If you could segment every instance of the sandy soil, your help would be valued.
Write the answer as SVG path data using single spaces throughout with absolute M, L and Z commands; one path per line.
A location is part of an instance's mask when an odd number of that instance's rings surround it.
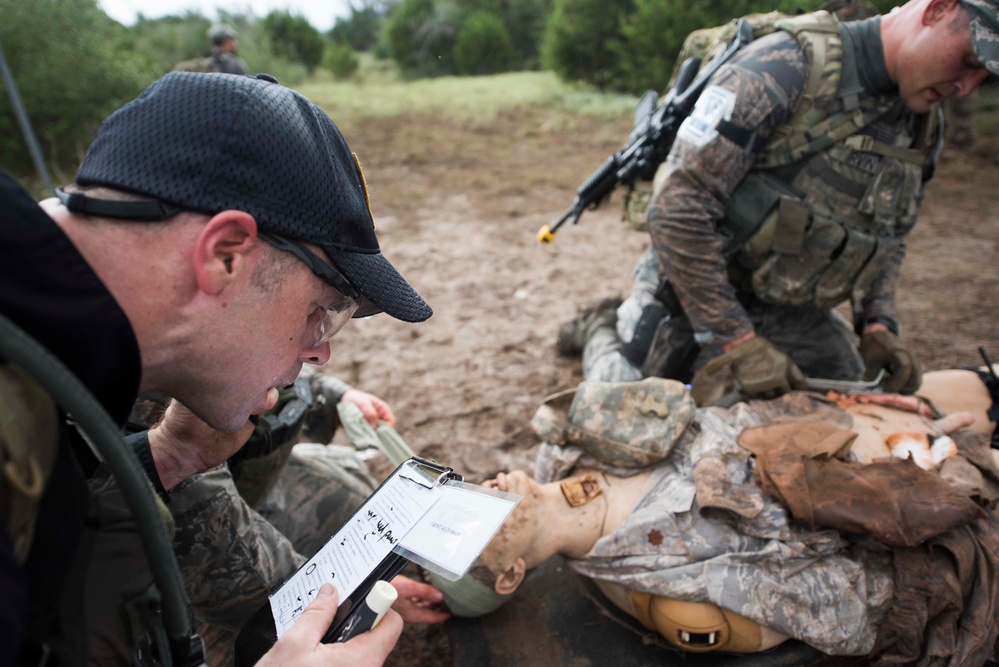
M 620 222 L 620 196 L 596 212 L 587 212 L 577 227 L 563 227 L 554 245 L 540 246 L 535 239 L 539 227 L 554 220 L 571 201 L 576 187 L 627 135 L 628 125 L 581 117 L 569 126 L 553 126 L 542 111 L 505 115 L 488 124 L 453 124 L 429 116 L 364 122 L 344 132 L 353 149 L 360 155 L 372 196 L 376 225 L 385 253 L 436 310 L 432 319 L 412 326 L 381 316 L 352 325 L 337 337 L 328 371 L 391 402 L 400 432 L 420 454 L 448 464 L 476 483 L 502 469 L 530 468 L 537 442 L 528 422 L 543 397 L 581 381 L 578 361 L 560 359 L 553 348 L 559 325 L 599 298 L 624 294 L 630 286 L 630 271 L 648 239 Z M 999 338 L 991 293 L 999 283 L 995 186 L 999 170 L 993 160 L 956 154 L 947 155 L 930 187 L 921 220 L 911 238 L 898 297 L 903 333 L 919 352 L 925 370 L 980 363 L 976 347 L 983 345 L 999 360 Z M 447 643 L 441 631 L 408 630 L 392 664 L 450 665 Z M 388 464 L 374 459 L 375 471 L 384 474 Z

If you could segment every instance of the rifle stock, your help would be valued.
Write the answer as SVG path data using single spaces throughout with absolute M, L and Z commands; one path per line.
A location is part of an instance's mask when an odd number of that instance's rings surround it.
M 700 63 L 699 59 L 688 59 L 681 67 L 674 85 L 661 104 L 645 116 L 645 120 L 636 122 L 626 146 L 611 156 L 578 187 L 573 203 L 553 224 L 543 226 L 538 233 L 539 243 L 551 243 L 559 227 L 569 220 L 576 225 L 585 209 L 597 209 L 620 183 L 631 184 L 637 178 L 651 178 L 660 163 L 665 160 L 679 126 L 689 114 L 704 88 L 720 67 L 730 60 L 735 53 L 752 40 L 752 28 L 746 20 L 740 19 L 737 24 L 736 34 L 723 51 L 698 73 Z

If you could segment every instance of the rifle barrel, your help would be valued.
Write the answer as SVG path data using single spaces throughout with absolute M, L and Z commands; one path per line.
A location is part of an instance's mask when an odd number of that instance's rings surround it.
M 752 39 L 752 28 L 746 19 L 740 19 L 737 25 L 736 34 L 723 51 L 714 58 L 703 71 L 697 73 L 699 62 L 688 60 L 681 68 L 677 82 L 665 101 L 648 116 L 647 130 L 643 133 L 634 128 L 625 147 L 611 156 L 579 186 L 572 206 L 551 226 L 543 226 L 538 233 L 539 242 L 546 243 L 553 241 L 555 232 L 570 216 L 575 225 L 586 208 L 596 209 L 613 191 L 620 182 L 631 183 L 636 176 L 667 156 L 658 154 L 663 151 L 663 139 L 672 135 L 680 121 L 687 116 L 707 82 L 726 61 Z

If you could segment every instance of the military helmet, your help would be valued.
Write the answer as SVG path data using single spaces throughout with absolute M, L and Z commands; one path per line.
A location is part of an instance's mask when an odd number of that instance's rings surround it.
M 217 46 L 227 39 L 234 39 L 238 34 L 232 26 L 226 23 L 219 23 L 211 26 L 207 31 L 207 37 L 213 46 Z

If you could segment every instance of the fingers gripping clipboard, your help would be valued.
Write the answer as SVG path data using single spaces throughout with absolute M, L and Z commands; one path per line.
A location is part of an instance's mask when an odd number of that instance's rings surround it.
M 364 502 L 317 553 L 279 587 L 244 626 L 235 643 L 235 667 L 253 665 L 294 623 L 326 582 L 336 586 L 341 603 L 323 642 L 335 642 L 377 580 L 391 580 L 411 560 L 432 568 L 449 578 L 460 576 L 483 548 L 516 503 L 516 498 L 464 484 L 461 476 L 450 468 L 418 457 L 412 457 L 400 465 Z M 479 499 L 481 520 L 467 531 L 463 557 L 452 558 L 455 554 L 440 550 L 463 529 L 461 522 L 448 517 L 448 508 L 458 501 L 464 507 L 468 505 L 467 493 Z M 439 539 L 430 533 L 444 535 L 447 539 Z

